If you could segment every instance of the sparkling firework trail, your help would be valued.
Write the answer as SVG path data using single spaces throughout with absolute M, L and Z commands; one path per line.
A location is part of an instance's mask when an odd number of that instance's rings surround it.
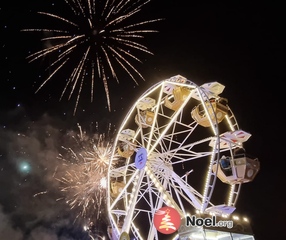
M 107 183 L 107 176 L 109 160 L 111 155 L 112 143 L 105 134 L 96 134 L 96 137 L 89 138 L 86 133 L 82 131 L 81 127 L 79 126 L 80 133 L 71 136 L 75 144 L 74 148 L 70 148 L 62 147 L 65 153 L 59 155 L 59 158 L 65 166 L 66 170 L 60 178 L 56 178 L 61 184 L 60 189 L 66 196 L 57 200 L 65 200 L 71 209 L 79 209 L 76 219 L 79 217 L 100 219 L 105 214 Z
M 56 21 L 54 25 L 59 29 L 50 29 L 46 28 L 34 29 L 24 29 L 21 31 L 36 32 L 44 33 L 45 37 L 41 39 L 47 47 L 28 56 L 29 63 L 49 56 L 52 62 L 47 68 L 50 72 L 49 76 L 44 80 L 37 90 L 37 92 L 57 73 L 62 69 L 69 73 L 67 81 L 60 98 L 60 101 L 68 89 L 70 90 L 69 96 L 69 100 L 77 89 L 74 115 L 77 109 L 80 97 L 84 86 L 85 80 L 89 79 L 91 88 L 91 103 L 93 100 L 96 80 L 101 79 L 104 87 L 109 111 L 111 111 L 110 95 L 108 81 L 110 77 L 119 83 L 116 71 L 117 67 L 123 69 L 134 81 L 138 85 L 135 76 L 143 77 L 132 62 L 143 62 L 136 56 L 138 52 L 142 52 L 153 55 L 144 44 L 139 41 L 143 39 L 146 33 L 158 32 L 157 31 L 145 29 L 145 25 L 162 20 L 162 19 L 135 21 L 133 19 L 150 0 L 108 0 L 104 1 L 88 0 L 64 0 L 67 4 L 74 15 L 71 20 L 63 16 L 45 12 L 38 13 Z

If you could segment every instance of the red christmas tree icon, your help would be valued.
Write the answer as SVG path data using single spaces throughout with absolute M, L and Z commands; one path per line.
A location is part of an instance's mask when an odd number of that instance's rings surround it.
M 172 222 L 171 223 L 171 218 L 169 214 L 170 210 L 168 209 L 167 208 L 165 216 L 162 218 L 161 225 L 160 223 L 159 229 L 166 229 L 164 230 L 169 231 L 169 229 L 177 230 L 176 229 L 176 228 Z

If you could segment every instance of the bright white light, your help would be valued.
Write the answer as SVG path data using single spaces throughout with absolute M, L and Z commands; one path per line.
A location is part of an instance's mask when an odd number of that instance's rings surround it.
M 104 177 L 100 179 L 100 186 L 105 189 L 107 188 L 107 181 L 106 177 Z
M 24 161 L 20 162 L 20 163 L 18 167 L 20 172 L 25 173 L 29 173 L 31 168 L 28 162 Z
M 239 220 L 239 217 L 237 216 L 233 216 L 234 221 L 235 220 Z
M 243 216 L 243 220 L 246 222 L 248 222 L 248 218 L 244 217 Z

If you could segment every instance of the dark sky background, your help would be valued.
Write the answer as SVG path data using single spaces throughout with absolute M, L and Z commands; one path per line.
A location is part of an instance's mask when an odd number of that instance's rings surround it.
M 61 77 L 56 76 L 35 95 L 35 91 L 45 76 L 45 66 L 40 62 L 30 63 L 25 59 L 29 52 L 41 49 L 38 36 L 30 33 L 24 33 L 19 30 L 37 25 L 44 27 L 47 22 L 41 21 L 34 11 L 55 11 L 64 12 L 63 3 L 52 5 L 53 1 L 47 0 L 28 0 L 17 3 L 12 1 L 1 2 L 0 13 L 1 44 L 0 131 L 0 240 L 57 240 L 90 239 L 82 229 L 84 222 L 73 223 L 75 212 L 63 203 L 54 200 L 60 195 L 57 182 L 52 177 L 55 167 L 59 164 L 57 158 L 63 138 L 68 131 L 77 131 L 77 122 L 88 132 L 105 131 L 105 127 L 109 122 L 114 129 L 119 128 L 121 122 L 134 101 L 146 90 L 155 83 L 178 74 L 200 85 L 207 82 L 217 81 L 226 86 L 222 95 L 229 99 L 229 104 L 237 119 L 240 128 L 252 134 L 245 146 L 248 153 L 259 158 L 262 167 L 254 181 L 243 185 L 237 206 L 237 212 L 249 216 L 256 240 L 285 239 L 284 223 L 286 215 L 284 192 L 286 180 L 285 171 L 284 137 L 285 133 L 284 120 L 285 104 L 284 100 L 285 62 L 285 14 L 281 3 L 249 1 L 244 3 L 236 1 L 224 2 L 169 0 L 162 1 L 154 0 L 141 10 L 143 19 L 165 18 L 165 20 L 149 26 L 160 32 L 147 35 L 143 42 L 155 55 L 140 54 L 143 64 L 135 64 L 146 80 L 138 79 L 138 86 L 126 75 L 119 78 L 119 84 L 110 81 L 111 107 L 113 111 L 108 112 L 103 86 L 99 82 L 94 101 L 90 102 L 88 93 L 83 94 L 76 115 L 73 115 L 74 105 L 74 97 L 69 101 L 65 98 L 58 102 L 62 90 Z M 30 170 L 21 170 L 21 163 L 28 163 Z M 35 197 L 33 195 L 42 191 L 49 191 L 45 194 Z M 96 121 L 100 127 L 96 130 Z

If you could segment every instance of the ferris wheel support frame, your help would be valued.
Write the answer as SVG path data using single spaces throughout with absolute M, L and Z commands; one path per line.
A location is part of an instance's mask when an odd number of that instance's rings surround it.
M 151 223 L 156 209 L 160 208 L 165 204 L 175 208 L 182 217 L 186 216 L 185 206 L 186 202 L 202 213 L 211 213 L 215 210 L 221 211 L 223 206 L 213 204 L 211 200 L 216 184 L 220 161 L 222 152 L 227 151 L 233 157 L 233 150 L 242 146 L 240 142 L 236 142 L 228 138 L 232 133 L 239 129 L 234 115 L 227 105 L 228 113 L 225 117 L 231 131 L 224 136 L 219 131 L 219 122 L 211 99 L 217 99 L 221 89 L 210 89 L 211 84 L 206 84 L 199 86 L 188 80 L 176 76 L 157 83 L 142 94 L 130 109 L 123 121 L 116 136 L 115 143 L 122 144 L 130 151 L 119 164 L 115 166 L 112 157 L 109 167 L 108 202 L 108 211 L 111 223 L 113 239 L 119 239 L 120 234 L 132 232 L 134 237 L 143 239 L 134 221 L 141 212 L 146 214 Z M 188 175 L 193 169 L 188 169 L 186 174 L 179 176 L 174 170 L 173 165 L 180 163 L 185 164 L 197 159 L 207 160 L 206 174 L 202 193 L 194 189 L 188 182 Z M 203 129 L 196 120 L 192 115 L 194 121 L 186 123 L 186 117 L 185 107 L 192 98 L 198 101 L 206 115 L 209 126 L 214 136 L 200 140 L 193 139 L 193 133 L 199 132 L 197 128 Z M 241 183 L 230 184 L 227 205 L 233 211 L 240 191 Z M 134 151 L 134 156 L 142 147 L 146 152 L 146 165 L 139 169 L 131 157 Z M 111 179 L 120 179 L 124 185 L 116 196 L 111 197 Z M 184 88 L 190 91 L 182 99 L 175 94 L 175 89 L 172 95 L 166 89 L 172 86 L 177 87 L 176 91 Z M 149 227 L 148 239 L 157 239 L 156 229 L 153 224 Z M 144 200 L 150 210 L 137 206 L 138 202 Z M 201 146 L 205 147 L 208 141 L 211 150 L 199 150 Z M 112 151 L 112 156 L 117 156 L 117 145 L 115 144 Z M 129 123 L 130 119 L 134 119 L 138 129 L 133 131 L 134 124 Z M 141 115 L 148 107 L 149 106 L 150 115 Z M 123 225 L 118 225 L 118 219 L 124 217 Z M 149 116 L 151 119 L 147 124 L 143 117 Z M 167 111 L 164 107 L 170 106 L 177 103 Z M 132 134 L 123 137 L 119 134 Z M 228 143 L 227 148 L 221 146 Z M 219 87 L 215 82 L 214 88 Z M 187 141 L 191 135 L 192 140 Z M 176 141 L 176 136 L 181 139 Z M 123 147 L 121 151 L 125 151 Z

